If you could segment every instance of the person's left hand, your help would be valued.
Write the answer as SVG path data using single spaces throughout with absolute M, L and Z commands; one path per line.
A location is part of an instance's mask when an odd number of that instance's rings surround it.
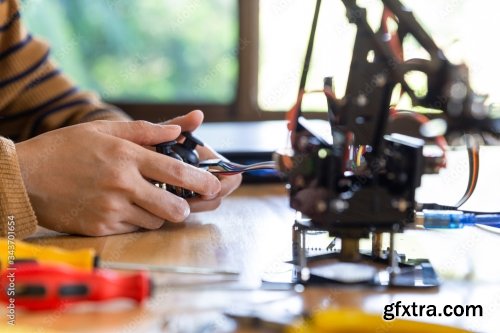
M 219 193 L 210 197 L 203 196 L 187 200 L 189 204 L 192 212 L 214 210 L 220 205 L 223 198 L 235 190 L 240 185 L 242 178 L 241 174 L 235 175 L 217 175 L 221 183 L 221 189 Z M 181 128 L 181 132 L 187 131 L 192 132 L 198 128 L 203 123 L 204 114 L 199 110 L 194 110 L 187 114 L 170 120 L 164 123 L 171 125 L 179 125 Z M 205 145 L 202 147 L 198 146 L 196 150 L 199 154 L 200 160 L 204 160 L 216 158 L 224 158 L 212 149 L 204 142 Z

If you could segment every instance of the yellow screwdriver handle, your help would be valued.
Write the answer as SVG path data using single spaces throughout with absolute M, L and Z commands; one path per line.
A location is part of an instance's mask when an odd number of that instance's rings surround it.
M 384 332 L 389 333 L 419 333 L 423 332 L 444 333 L 473 333 L 470 331 L 458 328 L 431 323 L 401 319 L 398 318 L 391 321 L 383 320 L 382 316 L 363 312 L 357 309 L 325 309 L 312 314 L 311 318 L 307 320 L 300 320 L 294 324 L 286 328 L 285 333 L 355 333 L 359 332 L 372 333 Z
M 96 264 L 96 254 L 94 249 L 90 248 L 75 250 L 66 250 L 53 246 L 41 246 L 31 244 L 17 240 L 13 241 L 5 238 L 0 238 L 0 270 L 4 270 L 10 265 L 16 262 L 29 261 L 34 261 L 38 263 L 64 264 L 89 271 L 93 270 Z

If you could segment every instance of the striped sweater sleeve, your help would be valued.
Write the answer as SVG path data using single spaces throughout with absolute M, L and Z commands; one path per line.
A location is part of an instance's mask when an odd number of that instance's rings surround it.
M 14 218 L 17 230 L 17 237 L 24 237 L 33 231 L 36 225 L 36 218 L 29 201 L 22 179 L 13 142 L 17 142 L 57 128 L 97 119 L 120 120 L 130 119 L 126 114 L 116 108 L 102 102 L 92 93 L 81 91 L 65 76 L 61 72 L 50 59 L 50 51 L 47 44 L 31 36 L 22 24 L 19 6 L 16 0 L 0 0 L 0 198 L 0 236 L 5 236 L 8 231 L 9 219 Z
M 53 129 L 95 119 L 128 119 L 126 115 L 117 109 L 102 102 L 92 93 L 81 91 L 65 76 L 61 72 L 50 59 L 50 53 L 47 44 L 31 36 L 21 23 L 19 7 L 16 0 L 5 0 L 0 2 L 0 135 L 7 137 L 15 141 L 21 141 L 34 136 Z

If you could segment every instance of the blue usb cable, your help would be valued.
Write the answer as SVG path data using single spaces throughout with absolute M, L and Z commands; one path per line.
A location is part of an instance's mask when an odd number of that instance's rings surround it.
M 421 225 L 425 228 L 434 228 L 455 229 L 462 228 L 467 225 L 473 225 L 480 224 L 500 228 L 500 214 L 479 214 L 467 213 L 456 210 L 423 210 L 422 213 L 417 213 L 417 223 Z

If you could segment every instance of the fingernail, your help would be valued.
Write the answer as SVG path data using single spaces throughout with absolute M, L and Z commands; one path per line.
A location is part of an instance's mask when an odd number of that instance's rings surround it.
M 185 203 L 183 214 L 185 220 L 189 215 L 190 213 L 190 208 L 189 203 L 188 205 L 186 201 L 186 205 Z
M 216 193 L 214 194 L 206 195 L 205 198 L 207 200 L 212 200 L 216 198 L 218 194 Z
M 175 130 L 179 130 L 180 132 L 181 128 L 179 125 L 164 125 L 167 126 L 167 127 L 172 129 Z

